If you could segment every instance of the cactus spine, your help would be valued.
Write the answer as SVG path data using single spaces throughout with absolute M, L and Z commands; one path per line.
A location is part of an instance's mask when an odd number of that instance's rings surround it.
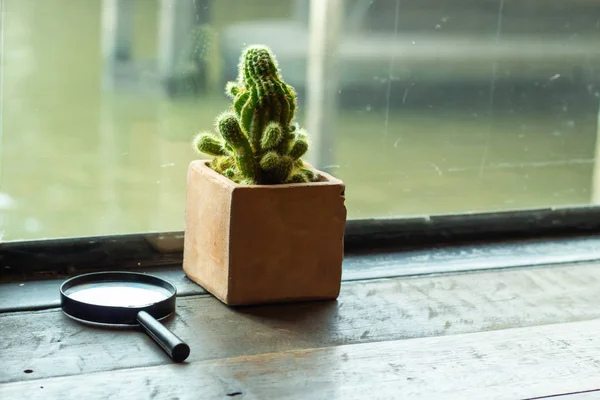
M 217 120 L 217 128 L 220 138 L 210 133 L 201 133 L 195 137 L 193 144 L 196 151 L 210 155 L 214 157 L 210 165 L 213 169 L 234 181 L 243 184 L 271 184 L 311 182 L 318 180 L 318 175 L 303 164 L 302 158 L 308 150 L 309 144 L 306 133 L 293 123 L 296 110 L 296 94 L 293 88 L 282 80 L 274 55 L 269 48 L 261 45 L 253 45 L 243 51 L 240 60 L 237 80 L 226 84 L 225 93 L 234 101 L 230 110 L 220 115 Z

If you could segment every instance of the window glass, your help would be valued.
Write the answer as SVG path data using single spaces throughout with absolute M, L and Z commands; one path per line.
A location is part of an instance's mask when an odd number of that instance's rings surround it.
M 0 239 L 13 240 L 183 230 L 187 168 L 190 161 L 197 158 L 190 145 L 196 132 L 214 129 L 215 116 L 231 105 L 224 93 L 225 82 L 235 78 L 239 55 L 246 44 L 270 45 L 278 59 L 284 79 L 297 89 L 299 101 L 298 121 L 311 135 L 310 162 L 345 181 L 348 218 L 395 217 L 580 205 L 600 202 L 600 168 L 596 162 L 600 79 L 600 2 L 589 0 L 332 0 L 313 1 L 303 0 L 4 0 L 2 4 L 1 93 L 0 124 L 1 128 Z M 311 8 L 322 7 L 326 22 Z M 324 79 L 314 78 L 317 70 L 325 71 Z

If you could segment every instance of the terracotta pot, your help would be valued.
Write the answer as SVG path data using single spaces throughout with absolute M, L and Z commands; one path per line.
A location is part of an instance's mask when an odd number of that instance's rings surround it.
M 343 182 L 323 172 L 315 170 L 321 177 L 320 181 L 312 183 L 272 185 L 239 185 L 209 168 L 208 161 L 198 160 L 190 163 L 187 179 L 186 221 L 184 243 L 183 269 L 188 277 L 228 305 L 244 305 L 264 303 L 336 299 L 340 292 L 346 212 Z

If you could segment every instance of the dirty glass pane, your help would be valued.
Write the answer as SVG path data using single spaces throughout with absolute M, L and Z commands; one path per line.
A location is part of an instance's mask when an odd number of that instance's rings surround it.
M 317 167 L 344 180 L 349 218 L 388 217 L 508 210 L 600 203 L 600 167 L 597 162 L 598 111 L 600 95 L 600 2 L 589 0 L 347 0 L 84 0 L 2 0 L 0 120 L 1 133 L 0 240 L 35 239 L 183 229 L 186 172 L 189 162 L 197 157 L 190 144 L 196 132 L 214 129 L 215 117 L 231 104 L 224 92 L 225 82 L 235 78 L 239 53 L 248 44 L 268 44 L 277 55 L 284 79 L 297 89 L 299 105 L 298 123 L 307 129 L 312 141 L 308 159 Z

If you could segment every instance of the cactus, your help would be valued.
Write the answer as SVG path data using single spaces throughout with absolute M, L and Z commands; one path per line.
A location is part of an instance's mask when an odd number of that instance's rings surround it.
M 309 144 L 306 132 L 293 122 L 296 111 L 296 94 L 294 88 L 283 81 L 275 58 L 268 46 L 254 45 L 245 49 L 240 58 L 237 81 L 226 83 L 225 92 L 233 101 L 231 109 L 221 114 L 217 119 L 216 127 L 220 137 L 209 133 L 201 133 L 194 138 L 193 147 L 198 152 L 213 156 L 210 167 L 237 183 L 253 185 L 314 182 L 318 180 L 318 175 L 303 163 L 302 158 L 308 150 Z

